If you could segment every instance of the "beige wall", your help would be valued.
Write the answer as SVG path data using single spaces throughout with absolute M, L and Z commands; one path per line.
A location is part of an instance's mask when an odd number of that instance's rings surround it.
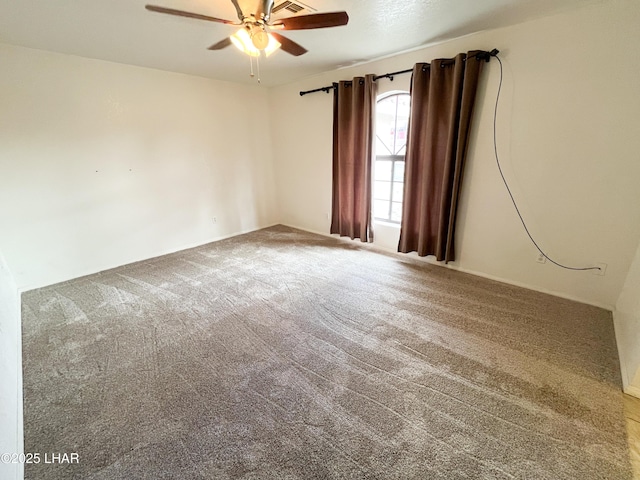
M 14 281 L 3 256 L 0 251 L 0 453 L 10 454 L 22 452 L 22 406 L 21 377 L 20 373 L 21 369 L 21 343 L 20 334 L 19 295 Z M 21 478 L 21 465 L 14 463 L 8 463 L 0 461 L 0 478 L 9 480 Z
M 624 390 L 628 393 L 640 398 L 640 246 L 639 246 L 617 303 L 614 313 L 614 318 L 616 330 L 616 337 L 621 364 L 621 368 Z
M 263 89 L 136 67 L 16 47 L 0 44 L 0 173 L 0 205 L 1 245 L 19 288 L 30 289 L 212 241 L 219 238 L 273 224 L 276 219 L 268 122 L 267 92 Z
M 331 96 L 321 93 L 300 97 L 298 91 L 320 87 L 364 73 L 382 73 L 409 68 L 415 63 L 474 49 L 500 48 L 504 67 L 504 81 L 498 121 L 498 142 L 503 168 L 532 233 L 551 257 L 569 265 L 586 266 L 601 262 L 609 265 L 605 276 L 562 270 L 552 265 L 536 263 L 537 252 L 522 229 L 498 173 L 493 153 L 493 109 L 498 83 L 498 62 L 487 65 L 478 100 L 459 214 L 457 244 L 459 255 L 452 267 L 613 309 L 640 239 L 640 139 L 638 77 L 640 70 L 640 3 L 633 1 L 613 1 L 567 13 L 474 35 L 356 67 L 335 71 L 272 89 L 270 96 L 279 209 L 283 223 L 327 234 L 331 204 Z M 378 246 L 396 248 L 398 231 L 377 224 Z M 408 76 L 380 81 L 380 89 L 407 89 Z

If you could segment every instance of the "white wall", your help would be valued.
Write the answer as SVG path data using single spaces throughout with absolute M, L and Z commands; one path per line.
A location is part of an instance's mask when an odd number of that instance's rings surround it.
M 499 48 L 504 65 L 504 82 L 498 121 L 498 140 L 503 168 L 532 233 L 551 257 L 569 265 L 588 266 L 600 261 L 609 265 L 605 276 L 562 270 L 550 264 L 536 264 L 537 252 L 525 235 L 498 174 L 493 154 L 492 133 L 493 106 L 498 85 L 498 62 L 487 64 L 479 96 L 465 175 L 457 229 L 457 260 L 452 267 L 609 308 L 614 307 L 640 239 L 640 135 L 638 81 L 640 70 L 640 3 L 632 0 L 612 1 L 502 29 L 488 31 L 372 63 L 328 73 L 272 89 L 270 95 L 278 200 L 283 223 L 327 234 L 330 225 L 326 215 L 331 206 L 331 174 L 332 96 L 320 92 L 302 97 L 297 93 L 365 73 L 382 73 L 409 68 L 416 62 L 451 56 L 464 50 Z M 376 226 L 379 246 L 397 248 L 397 230 Z M 409 76 L 380 81 L 381 90 L 406 87 Z
M 3 251 L 19 288 L 30 289 L 212 241 L 222 237 L 267 226 L 276 222 L 267 94 L 265 89 L 0 44 L 0 225 Z
M 458 223 L 458 258 L 453 267 L 604 306 L 616 305 L 616 327 L 627 392 L 640 387 L 640 304 L 640 157 L 640 97 L 636 81 L 640 70 L 640 4 L 633 0 L 621 0 L 511 27 L 478 34 L 362 66 L 329 73 L 266 91 L 262 89 L 0 44 L 0 242 L 16 282 L 0 260 L 0 453 L 21 450 L 19 299 L 16 288 L 29 289 L 192 246 L 280 221 L 313 231 L 328 233 L 331 201 L 331 96 L 321 93 L 300 97 L 297 92 L 366 73 L 381 73 L 408 68 L 415 63 L 476 48 L 499 48 L 506 68 L 498 134 L 504 169 L 532 231 L 549 254 L 563 262 L 579 265 L 603 262 L 609 265 L 606 276 L 568 272 L 534 262 L 537 255 L 518 222 L 495 168 L 492 143 L 492 112 L 499 71 L 496 61 L 488 65 L 480 92 Z M 395 249 L 398 232 L 394 227 L 376 225 L 377 245 Z M 380 81 L 379 92 L 408 89 L 409 76 L 398 76 L 394 82 Z M 0 478 L 19 478 L 20 472 L 0 463 Z
M 22 395 L 21 378 L 19 374 L 21 370 L 21 352 L 19 295 L 14 281 L 3 256 L 0 251 L 0 453 L 22 453 Z M 21 465 L 13 463 L 5 463 L 0 460 L 0 479 L 8 480 L 22 478 L 22 472 Z
M 616 332 L 616 337 L 620 359 L 624 391 L 640 398 L 640 244 L 634 259 L 614 312 L 614 320 Z

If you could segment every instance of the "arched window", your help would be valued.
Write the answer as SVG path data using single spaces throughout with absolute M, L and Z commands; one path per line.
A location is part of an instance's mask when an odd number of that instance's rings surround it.
M 396 223 L 400 223 L 402 214 L 403 188 L 407 129 L 410 109 L 410 95 L 406 92 L 393 92 L 378 97 L 376 108 L 376 135 L 373 196 L 373 215 L 375 219 Z

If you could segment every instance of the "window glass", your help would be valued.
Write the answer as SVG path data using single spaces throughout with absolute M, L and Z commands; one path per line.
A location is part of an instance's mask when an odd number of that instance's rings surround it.
M 403 197 L 403 184 L 398 182 L 394 182 L 393 184 L 392 191 L 392 200 L 395 202 L 400 202 L 401 204 Z
M 396 182 L 403 182 L 404 178 L 404 168 L 405 164 L 404 159 L 401 161 L 396 161 L 394 165 L 395 166 L 393 174 L 393 181 Z
M 390 201 L 391 199 L 391 188 L 392 182 L 384 181 L 375 181 L 374 188 L 374 199 Z
M 389 216 L 389 202 L 384 200 L 373 200 L 373 214 L 375 218 L 385 218 Z
M 402 92 L 381 97 L 376 103 L 376 155 L 374 167 L 373 210 L 374 218 L 400 224 L 402 212 L 404 169 L 405 165 L 404 158 L 406 149 L 407 131 L 410 108 L 410 97 L 408 93 Z
M 375 168 L 375 177 L 376 181 L 391 181 L 392 177 L 392 172 L 393 162 L 389 160 L 382 159 L 378 159 L 378 155 L 377 157 Z
M 391 221 L 400 223 L 401 222 L 402 212 L 402 203 L 398 202 L 392 202 Z

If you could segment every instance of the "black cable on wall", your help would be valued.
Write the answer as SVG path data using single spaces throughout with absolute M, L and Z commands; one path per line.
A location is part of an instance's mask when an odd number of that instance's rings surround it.
M 570 270 L 578 271 L 601 270 L 601 268 L 596 266 L 590 267 L 575 267 L 562 264 L 549 257 L 540 247 L 531 234 L 522 216 L 506 179 L 503 173 L 498 155 L 497 142 L 497 130 L 496 126 L 498 106 L 503 80 L 503 66 L 500 58 L 495 53 L 494 57 L 498 60 L 500 67 L 500 73 L 498 89 L 495 103 L 493 123 L 493 136 L 494 150 L 496 162 L 500 175 L 512 202 L 518 216 L 529 238 L 539 252 L 543 256 L 552 263 L 559 267 Z

